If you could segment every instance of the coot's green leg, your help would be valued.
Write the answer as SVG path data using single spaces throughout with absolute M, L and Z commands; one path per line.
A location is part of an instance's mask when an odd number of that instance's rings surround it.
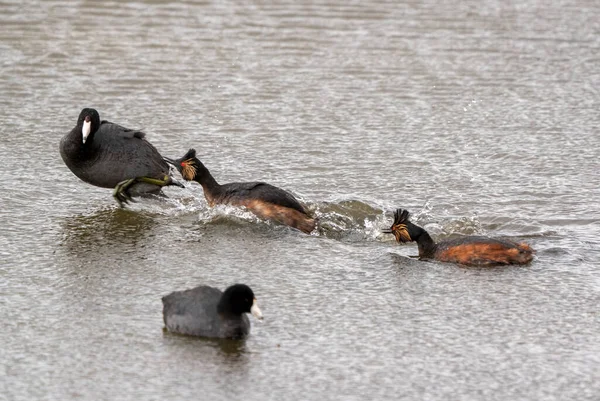
M 128 179 L 117 184 L 113 191 L 113 196 L 118 203 L 121 208 L 124 208 L 124 205 L 130 202 L 137 202 L 124 190 L 131 186 L 135 181 L 135 179 Z
M 135 202 L 127 191 L 133 185 L 141 182 L 159 186 L 174 185 L 178 186 L 183 187 L 183 185 L 173 180 L 166 174 L 163 179 L 159 179 L 148 177 L 138 177 L 122 181 L 116 185 L 113 191 L 113 196 L 119 204 L 120 207 L 124 207 L 124 204 L 131 202 Z

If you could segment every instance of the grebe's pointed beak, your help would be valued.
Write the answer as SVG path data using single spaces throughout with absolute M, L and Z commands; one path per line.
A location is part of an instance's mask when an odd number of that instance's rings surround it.
M 259 320 L 262 320 L 263 318 L 263 317 L 262 313 L 257 304 L 257 300 L 255 299 L 254 298 L 252 306 L 250 310 L 251 314 L 256 318 Z
M 393 230 L 391 229 L 382 229 L 381 232 L 387 234 L 393 234 Z
M 85 145 L 85 143 L 91 131 L 91 121 L 89 117 L 86 117 L 86 118 L 83 124 L 82 131 L 82 141 Z

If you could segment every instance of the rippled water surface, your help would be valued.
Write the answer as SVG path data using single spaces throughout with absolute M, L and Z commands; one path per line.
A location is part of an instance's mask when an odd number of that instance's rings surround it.
M 0 2 L 0 219 L 0 319 L 0 384 L 7 400 L 235 399 L 258 400 L 420 400 L 593 400 L 600 394 L 600 112 L 600 4 L 596 1 L 455 1 L 241 2 L 85 1 Z M 121 211 L 107 190 L 81 183 L 64 165 L 57 149 L 61 137 L 72 128 L 82 107 L 95 107 L 104 119 L 147 131 L 149 140 L 165 155 L 175 157 L 193 146 L 219 182 L 263 180 L 294 192 L 322 222 L 312 236 L 259 219 L 233 207 L 208 208 L 199 185 L 166 189 L 168 201 L 141 201 Z M 222 288 L 241 281 L 253 287 L 265 316 L 264 323 L 253 322 L 251 335 L 243 342 L 211 341 L 163 333 L 161 295 L 204 283 Z M 416 244 L 399 245 L 383 233 L 397 207 L 405 207 L 437 239 L 470 233 L 528 241 L 538 252 L 528 267 L 477 269 L 415 260 Z

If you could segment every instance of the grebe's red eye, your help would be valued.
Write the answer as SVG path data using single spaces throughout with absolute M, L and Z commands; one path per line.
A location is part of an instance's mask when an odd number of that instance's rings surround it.
M 185 162 L 181 162 L 181 166 L 184 167 L 186 166 L 186 163 Z

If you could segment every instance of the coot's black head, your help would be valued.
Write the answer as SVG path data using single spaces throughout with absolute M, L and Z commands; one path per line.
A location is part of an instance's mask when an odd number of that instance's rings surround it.
M 198 169 L 202 164 L 199 159 L 196 158 L 196 153 L 195 149 L 189 149 L 187 153 L 183 157 L 176 159 L 164 158 L 167 162 L 173 165 L 180 173 L 185 180 L 190 181 L 194 180 L 198 172 Z
M 247 285 L 241 284 L 236 284 L 227 288 L 221 297 L 218 307 L 219 313 L 229 313 L 237 315 L 240 315 L 244 313 L 250 313 L 258 319 L 262 320 L 263 316 L 257 304 L 257 302 L 253 292 Z
M 79 115 L 77 124 L 77 128 L 81 128 L 82 138 L 82 142 L 85 144 L 90 134 L 92 134 L 99 128 L 100 124 L 100 118 L 98 113 L 95 109 L 89 108 L 84 108 Z
M 416 230 L 417 226 L 413 225 L 409 220 L 409 211 L 402 209 L 397 209 L 394 214 L 394 222 L 390 229 L 385 229 L 381 231 L 384 233 L 391 233 L 395 236 L 397 241 L 403 243 L 412 241 L 416 240 L 416 236 L 418 235 L 418 230 Z

